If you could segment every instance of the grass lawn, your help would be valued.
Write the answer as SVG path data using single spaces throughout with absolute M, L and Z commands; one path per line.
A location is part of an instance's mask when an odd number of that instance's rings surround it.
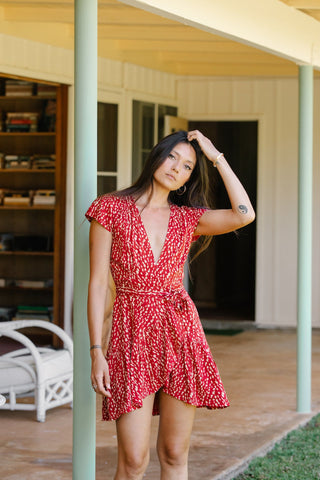
M 247 470 L 233 480 L 320 480 L 320 414 L 312 419 L 307 425 L 292 432 L 274 447 L 265 457 L 257 458 L 251 462 Z

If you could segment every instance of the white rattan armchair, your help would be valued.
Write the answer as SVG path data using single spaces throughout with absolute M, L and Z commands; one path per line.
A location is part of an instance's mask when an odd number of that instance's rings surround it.
M 46 410 L 72 402 L 73 396 L 72 392 L 73 376 L 73 343 L 69 336 L 58 326 L 46 321 L 27 319 L 0 323 L 0 336 L 6 336 L 19 342 L 25 347 L 0 356 L 0 393 L 6 397 L 7 401 L 0 408 L 8 410 L 37 410 L 37 420 L 41 422 L 45 421 Z M 64 348 L 58 350 L 45 347 L 37 347 L 29 338 L 18 330 L 27 327 L 37 327 L 48 330 L 56 334 L 64 344 Z M 18 397 L 22 397 L 34 396 L 34 403 L 17 402 Z

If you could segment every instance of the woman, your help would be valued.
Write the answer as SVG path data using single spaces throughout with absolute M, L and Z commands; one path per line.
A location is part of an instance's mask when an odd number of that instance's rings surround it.
M 161 480 L 187 480 L 187 462 L 190 438 L 196 407 L 223 408 L 229 405 L 218 371 L 207 344 L 195 306 L 182 286 L 183 270 L 191 243 L 199 236 L 213 236 L 233 231 L 253 221 L 255 214 L 247 194 L 224 157 L 203 134 L 196 130 L 188 132 L 176 132 L 160 141 L 151 152 L 141 176 L 133 186 L 125 190 L 101 197 L 94 201 L 85 215 L 91 222 L 90 235 L 90 273 L 88 303 L 88 317 L 92 365 L 91 379 L 94 390 L 103 396 L 103 420 L 116 420 L 118 444 L 118 464 L 115 480 L 141 479 L 148 464 L 150 430 L 152 414 L 160 414 L 157 448 L 161 469 Z M 203 155 L 218 169 L 227 190 L 231 205 L 230 210 L 210 210 L 206 198 L 207 185 L 206 162 Z M 102 353 L 101 344 L 109 265 L 116 285 L 116 299 L 114 305 L 111 333 L 106 359 Z

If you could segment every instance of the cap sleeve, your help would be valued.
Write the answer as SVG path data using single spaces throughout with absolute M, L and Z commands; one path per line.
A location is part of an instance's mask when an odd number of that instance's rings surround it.
M 95 220 L 110 232 L 112 232 L 113 225 L 115 212 L 115 199 L 111 196 L 104 195 L 99 197 L 95 200 L 93 202 L 85 214 L 85 217 L 90 221 Z
M 208 210 L 207 208 L 196 208 L 192 207 L 188 209 L 188 221 L 192 235 L 192 240 L 193 242 L 199 239 L 201 235 L 194 235 L 194 232 L 196 229 L 199 221 L 204 212 Z

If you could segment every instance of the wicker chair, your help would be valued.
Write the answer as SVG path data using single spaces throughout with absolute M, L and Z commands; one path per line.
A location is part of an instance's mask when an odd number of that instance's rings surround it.
M 7 401 L 0 408 L 8 410 L 37 410 L 37 421 L 45 422 L 46 410 L 72 402 L 73 396 L 72 390 L 73 376 L 73 343 L 69 336 L 58 326 L 46 321 L 28 319 L 0 323 L 0 336 L 5 336 L 17 341 L 25 347 L 0 356 L 0 393 L 6 397 Z M 36 347 L 32 341 L 22 333 L 17 331 L 27 327 L 38 327 L 52 332 L 58 336 L 64 344 L 64 348 L 59 350 L 45 347 Z M 28 396 L 34 396 L 34 403 L 16 402 L 18 396 L 24 398 Z

